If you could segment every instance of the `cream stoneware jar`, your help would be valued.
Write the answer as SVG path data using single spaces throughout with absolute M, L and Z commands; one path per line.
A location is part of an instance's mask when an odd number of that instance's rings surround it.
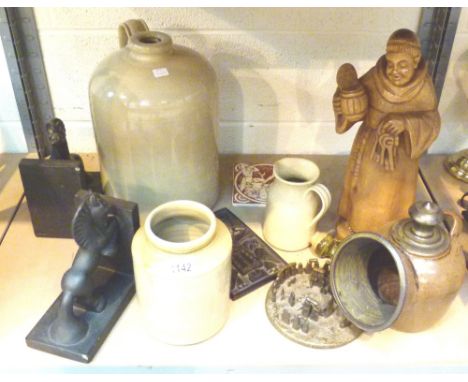
M 232 239 L 228 229 L 205 205 L 191 201 L 174 201 L 163 204 L 152 211 L 147 218 L 144 225 L 135 234 L 132 244 L 132 254 L 135 274 L 137 297 L 147 326 L 154 337 L 166 343 L 177 345 L 187 345 L 204 341 L 219 331 L 224 325 L 228 317 L 230 301 L 229 294 L 230 288 Z
M 318 222 L 328 209 L 331 202 L 331 196 L 329 191 L 324 185 L 315 183 L 319 177 L 320 173 L 318 166 L 312 161 L 300 158 L 284 158 L 274 163 L 273 171 L 275 179 L 268 190 L 267 203 L 263 228 L 263 235 L 266 241 L 274 247 L 287 251 L 298 251 L 308 247 L 312 236 L 316 231 L 316 226 Z M 319 200 L 322 205 L 319 210 Z
M 89 84 L 89 97 L 95 135 L 100 160 L 102 183 L 106 194 L 137 202 L 143 215 L 149 213 L 153 207 L 172 200 L 192 200 L 211 206 L 215 204 L 218 194 L 218 152 L 216 140 L 218 125 L 218 90 L 215 72 L 209 63 L 198 53 L 188 48 L 174 44 L 170 36 L 161 32 L 149 31 L 143 20 L 130 20 L 119 26 L 121 48 L 110 54 L 95 69 Z

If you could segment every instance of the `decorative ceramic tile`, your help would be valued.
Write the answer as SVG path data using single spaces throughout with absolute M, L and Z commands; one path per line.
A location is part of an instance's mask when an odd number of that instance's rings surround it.
M 268 185 L 271 184 L 274 178 L 273 173 L 273 164 L 256 164 L 238 163 L 234 165 L 233 172 L 233 185 L 232 204 L 235 206 L 266 206 L 267 191 Z
M 231 299 L 235 300 L 265 284 L 275 279 L 278 272 L 288 264 L 244 223 L 226 207 L 215 212 L 215 215 L 226 224 L 231 234 L 233 242 L 231 287 L 230 294 Z

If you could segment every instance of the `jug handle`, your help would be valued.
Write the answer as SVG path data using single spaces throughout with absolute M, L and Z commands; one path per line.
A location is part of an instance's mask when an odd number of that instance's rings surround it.
M 449 231 L 449 233 L 452 239 L 458 237 L 459 235 L 462 231 L 463 227 L 463 223 L 460 217 L 453 212 L 451 211 L 444 211 L 443 214 L 446 215 L 450 216 L 453 220 L 453 224 Z M 446 225 L 449 226 L 449 224 Z
M 315 225 L 326 212 L 329 208 L 331 204 L 331 194 L 327 187 L 322 184 L 315 184 L 304 192 L 304 198 L 307 197 L 310 192 L 315 192 L 319 197 L 321 201 L 322 205 L 321 209 L 318 213 L 312 220 L 309 224 L 309 227 Z
M 119 45 L 121 49 L 126 46 L 130 38 L 136 33 L 142 32 L 149 31 L 149 29 L 146 23 L 143 19 L 130 19 L 119 25 L 118 29 L 119 41 Z

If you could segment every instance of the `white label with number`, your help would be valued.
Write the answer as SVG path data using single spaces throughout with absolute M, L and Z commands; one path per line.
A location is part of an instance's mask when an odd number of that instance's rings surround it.
M 193 272 L 193 268 L 191 263 L 190 262 L 186 262 L 184 263 L 180 263 L 172 264 L 171 267 L 171 272 L 174 273 L 178 274 L 183 273 L 189 273 Z
M 164 77 L 169 75 L 168 69 L 164 67 L 165 68 L 157 68 L 152 70 L 154 77 L 157 78 Z

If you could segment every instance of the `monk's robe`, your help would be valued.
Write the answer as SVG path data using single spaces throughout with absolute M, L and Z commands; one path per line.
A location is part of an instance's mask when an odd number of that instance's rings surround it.
M 369 108 L 355 138 L 347 167 L 345 180 L 339 208 L 338 236 L 343 237 L 353 232 L 376 230 L 391 221 L 407 217 L 409 207 L 414 204 L 418 172 L 418 159 L 438 136 L 441 122 L 437 107 L 437 101 L 433 85 L 425 64 L 422 58 L 409 84 L 400 87 L 393 85 L 385 75 L 385 56 L 382 56 L 374 67 L 359 79 L 367 93 Z M 400 135 L 395 157 L 395 170 L 389 170 L 376 161 L 374 150 L 379 137 L 378 128 L 384 123 L 396 117 L 402 118 L 406 130 Z M 345 123 L 337 132 L 344 133 L 357 121 Z M 362 216 L 362 211 L 368 212 Z

